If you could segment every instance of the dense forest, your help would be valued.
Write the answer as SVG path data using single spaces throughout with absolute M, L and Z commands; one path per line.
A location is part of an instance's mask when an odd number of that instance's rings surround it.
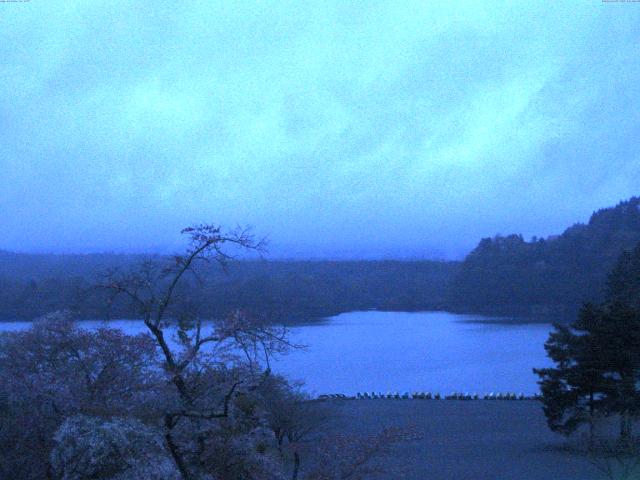
M 450 309 L 473 312 L 537 315 L 572 318 L 584 301 L 602 301 L 607 276 L 623 252 L 630 250 L 640 241 L 640 198 L 634 197 L 613 207 L 602 209 L 594 213 L 587 224 L 576 224 L 568 228 L 562 235 L 525 241 L 521 235 L 500 236 L 482 239 L 477 247 L 466 257 L 451 284 L 447 304 Z
M 461 262 L 413 261 L 277 261 L 255 260 L 233 262 L 226 272 L 217 267 L 206 268 L 199 273 L 204 285 L 199 287 L 193 278 L 186 288 L 199 316 L 210 318 L 221 317 L 235 307 L 266 315 L 274 321 L 306 320 L 354 310 L 401 310 L 410 311 L 440 309 L 473 313 L 548 316 L 571 319 L 584 301 L 602 299 L 606 278 L 622 252 L 632 249 L 640 240 L 640 198 L 634 197 L 615 206 L 594 212 L 587 224 L 575 224 L 560 235 L 527 241 L 519 234 L 482 239 L 477 247 Z M 31 319 L 55 310 L 66 309 L 73 311 L 80 318 L 130 318 L 138 315 L 127 306 L 116 302 L 105 311 L 104 290 L 96 288 L 104 273 L 116 269 L 125 271 L 151 257 L 140 255 L 97 254 L 85 255 L 53 255 L 0 252 L 0 320 Z
M 204 284 L 200 289 L 193 278 L 185 289 L 189 291 L 190 301 L 198 306 L 198 314 L 205 318 L 216 318 L 224 315 L 234 308 L 240 308 L 265 315 L 276 321 L 302 320 L 331 315 L 346 311 L 375 309 L 388 310 L 423 310 L 443 308 L 448 285 L 458 264 L 453 262 L 410 261 L 234 261 L 225 272 L 216 265 L 199 272 Z M 30 255 L 2 252 L 0 256 L 0 319 L 31 319 L 54 310 L 69 309 L 80 318 L 130 318 L 139 316 L 127 306 L 116 302 L 106 312 L 103 289 L 94 287 L 102 281 L 102 274 L 115 269 L 125 271 L 148 258 L 140 255 Z

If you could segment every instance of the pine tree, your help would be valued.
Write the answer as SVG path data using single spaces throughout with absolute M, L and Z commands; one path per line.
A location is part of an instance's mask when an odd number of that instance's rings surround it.
M 540 383 L 544 411 L 551 430 L 567 435 L 573 433 L 580 425 L 588 423 L 590 427 L 590 437 L 593 441 L 595 419 L 603 412 L 603 399 L 610 388 L 610 382 L 605 375 L 606 367 L 603 363 L 603 358 L 599 353 L 599 346 L 590 332 L 599 322 L 602 314 L 597 307 L 588 304 L 583 307 L 578 320 L 570 326 L 557 324 L 544 346 L 549 356 L 556 364 L 556 368 L 534 369 L 535 373 L 540 376 Z
M 576 321 L 569 326 L 557 325 L 545 345 L 546 352 L 555 364 L 555 368 L 533 369 L 539 377 L 545 414 L 551 430 L 568 435 L 575 431 L 581 424 L 589 423 L 592 441 L 594 432 L 594 420 L 601 415 L 618 415 L 620 419 L 620 436 L 624 439 L 630 438 L 633 419 L 640 417 L 640 298 L 640 245 L 632 251 L 622 255 L 609 277 L 606 301 L 600 305 L 587 304 L 582 309 Z

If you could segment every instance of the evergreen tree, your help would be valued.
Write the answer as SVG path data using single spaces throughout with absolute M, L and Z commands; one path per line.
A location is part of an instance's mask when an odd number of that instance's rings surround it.
M 616 303 L 604 306 L 602 318 L 597 330 L 593 333 L 594 341 L 599 347 L 600 358 L 603 365 L 604 374 L 609 384 L 604 401 L 608 412 L 618 414 L 620 418 L 620 436 L 624 438 L 630 437 L 632 420 L 640 415 L 640 311 L 622 303 Z
M 605 376 L 606 367 L 600 354 L 598 345 L 591 333 L 602 317 L 599 308 L 589 304 L 584 306 L 577 321 L 570 326 L 557 324 L 544 346 L 549 356 L 556 364 L 556 368 L 534 369 L 535 373 L 541 377 L 540 383 L 544 410 L 549 427 L 554 431 L 567 435 L 573 433 L 581 424 L 588 423 L 590 427 L 591 439 L 593 439 L 595 418 L 602 412 L 604 405 L 603 399 L 610 388 L 610 382 Z
M 609 277 L 606 301 L 600 305 L 587 304 L 582 309 L 576 321 L 569 326 L 556 325 L 545 345 L 548 354 L 555 364 L 553 368 L 533 370 L 539 376 L 545 415 L 551 430 L 568 435 L 574 431 L 582 424 L 589 422 L 593 441 L 593 426 L 596 416 L 616 414 L 620 419 L 620 437 L 630 438 L 632 421 L 640 415 L 640 303 L 636 293 L 640 291 L 640 245 L 631 252 L 622 255 Z

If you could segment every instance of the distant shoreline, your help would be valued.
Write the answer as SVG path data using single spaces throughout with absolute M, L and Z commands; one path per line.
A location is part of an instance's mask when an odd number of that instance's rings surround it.
M 339 315 L 357 312 L 366 312 L 373 311 L 389 313 L 421 313 L 438 312 L 483 317 L 460 320 L 460 322 L 472 324 L 520 325 L 533 324 L 550 324 L 556 321 L 571 321 L 572 317 L 565 318 L 561 316 L 556 317 L 549 315 L 511 315 L 507 314 L 499 315 L 482 312 L 456 311 L 456 309 L 434 308 L 412 310 L 402 309 L 378 309 L 337 311 L 326 315 L 310 315 L 305 318 L 294 318 L 273 320 L 272 325 L 282 325 L 286 327 L 316 325 L 326 322 Z M 142 321 L 143 318 L 131 318 L 75 318 L 79 322 L 101 322 L 124 321 Z M 0 318 L 0 324 L 32 322 L 38 318 Z M 202 318 L 202 322 L 212 322 L 216 319 Z
M 334 313 L 326 315 L 309 316 L 305 318 L 292 318 L 284 320 L 280 319 L 272 322 L 275 325 L 282 325 L 286 327 L 317 325 L 326 322 L 339 315 L 357 312 L 369 312 L 373 311 L 389 313 L 422 313 L 439 312 L 463 315 L 484 317 L 482 318 L 471 318 L 467 320 L 460 320 L 460 322 L 472 324 L 496 324 L 501 325 L 550 324 L 555 320 L 545 316 L 507 315 L 494 315 L 477 312 L 459 312 L 454 309 L 433 308 L 431 309 L 405 310 L 401 309 L 384 309 L 352 310 L 338 311 Z M 131 318 L 76 318 L 76 322 L 103 322 L 128 321 L 143 321 L 143 318 Z M 37 320 L 37 318 L 0 318 L 0 324 L 19 323 L 28 323 Z M 212 322 L 216 319 L 207 318 L 203 318 L 202 322 Z

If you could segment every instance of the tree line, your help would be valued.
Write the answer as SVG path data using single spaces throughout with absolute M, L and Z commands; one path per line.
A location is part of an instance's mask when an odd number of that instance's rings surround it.
M 606 288 L 607 276 L 622 253 L 633 248 L 640 240 L 640 198 L 634 197 L 613 207 L 602 209 L 594 213 L 587 224 L 576 224 L 558 236 L 546 238 L 534 238 L 527 242 L 521 235 L 498 236 L 482 239 L 478 245 L 466 258 L 452 279 L 446 304 L 453 310 L 478 313 L 530 315 L 572 319 L 585 301 L 603 301 Z
M 640 241 L 640 198 L 634 197 L 615 206 L 594 212 L 587 224 L 576 224 L 558 236 L 526 240 L 519 234 L 482 239 L 474 250 L 461 262 L 423 261 L 238 261 L 226 272 L 203 266 L 198 274 L 207 278 L 206 286 L 201 287 L 192 282 L 185 289 L 192 295 L 199 295 L 200 314 L 208 318 L 220 318 L 236 307 L 268 316 L 276 322 L 307 320 L 355 310 L 446 310 L 459 312 L 516 315 L 572 319 L 586 300 L 602 301 L 608 274 L 620 254 Z M 53 310 L 70 309 L 83 319 L 110 318 L 136 318 L 136 312 L 123 302 L 111 303 L 106 310 L 104 293 L 92 288 L 99 273 L 105 270 L 125 270 L 145 260 L 168 260 L 160 256 L 100 254 L 84 255 L 41 255 L 0 252 L 0 320 L 29 320 Z
M 347 311 L 379 309 L 384 310 L 430 310 L 443 308 L 447 286 L 457 266 L 456 262 L 414 261 L 290 261 L 238 260 L 226 272 L 206 265 L 198 266 L 198 274 L 207 280 L 202 286 L 191 278 L 185 279 L 184 290 L 198 296 L 199 313 L 206 318 L 221 318 L 237 307 L 267 316 L 275 321 L 285 322 L 330 316 Z M 30 320 L 51 311 L 65 309 L 75 312 L 78 318 L 88 319 L 113 318 L 139 318 L 138 313 L 125 302 L 117 301 L 107 305 L 104 292 L 93 288 L 101 273 L 107 270 L 125 271 L 144 261 L 170 261 L 171 257 L 134 255 L 31 255 L 0 252 L 0 320 Z

